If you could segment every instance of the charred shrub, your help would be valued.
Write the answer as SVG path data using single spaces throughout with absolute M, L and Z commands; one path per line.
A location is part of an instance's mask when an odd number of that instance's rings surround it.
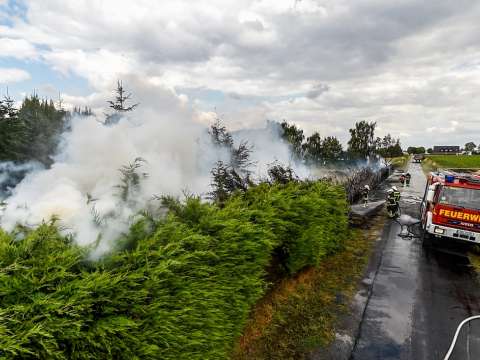
M 290 182 L 295 182 L 299 180 L 294 171 L 289 165 L 283 165 L 277 161 L 273 163 L 269 164 L 268 173 L 271 183 L 286 184 Z

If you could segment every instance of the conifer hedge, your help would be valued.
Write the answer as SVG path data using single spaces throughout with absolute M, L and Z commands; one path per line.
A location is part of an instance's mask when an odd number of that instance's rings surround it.
M 317 264 L 326 256 L 339 248 L 348 234 L 347 207 L 343 188 L 324 182 L 292 183 L 284 185 L 261 184 L 230 198 L 222 208 L 190 197 L 185 203 L 171 202 L 169 215 L 158 223 L 153 231 L 146 232 L 145 220 L 135 224 L 122 242 L 127 248 L 114 251 L 98 261 L 89 260 L 88 249 L 79 247 L 68 237 L 61 236 L 54 225 L 44 224 L 21 239 L 0 230 L 0 358 L 85 359 L 226 359 L 235 340 L 241 333 L 251 309 L 267 289 L 266 268 L 277 262 L 287 273 L 292 274 L 305 267 Z

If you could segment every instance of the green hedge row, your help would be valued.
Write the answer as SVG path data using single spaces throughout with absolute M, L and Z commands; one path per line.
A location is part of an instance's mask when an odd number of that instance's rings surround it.
M 251 309 L 264 293 L 268 285 L 265 279 L 266 269 L 274 262 L 291 274 L 307 266 L 318 264 L 322 258 L 338 249 L 348 234 L 347 206 L 343 189 L 323 182 L 282 185 L 262 184 L 229 199 L 223 209 L 191 197 L 184 205 L 171 200 L 169 215 L 157 225 L 153 232 L 146 232 L 145 220 L 135 224 L 122 243 L 128 244 L 128 250 L 116 251 L 97 262 L 88 261 L 87 250 L 77 246 L 68 238 L 60 236 L 54 226 L 43 225 L 20 241 L 0 230 L 0 358 L 87 359 L 216 359 L 227 358 L 235 340 L 241 333 Z

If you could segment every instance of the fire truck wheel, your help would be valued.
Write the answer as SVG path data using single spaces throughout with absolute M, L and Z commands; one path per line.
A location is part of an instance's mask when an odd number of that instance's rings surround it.
M 428 248 L 432 247 L 433 245 L 433 241 L 432 236 L 424 231 L 422 237 L 422 246 Z
M 421 238 L 422 242 L 422 246 L 428 248 L 432 247 L 433 244 L 432 237 L 426 230 L 426 223 L 423 227 L 422 225 L 422 232 Z

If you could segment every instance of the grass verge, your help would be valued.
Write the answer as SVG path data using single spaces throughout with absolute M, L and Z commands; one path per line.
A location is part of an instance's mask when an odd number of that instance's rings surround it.
M 480 247 L 478 246 L 474 246 L 472 250 L 468 253 L 468 257 L 470 262 L 470 264 L 475 272 L 476 272 L 477 276 L 480 276 Z
M 409 158 L 410 160 L 410 155 L 405 155 L 403 156 L 397 157 L 388 159 L 388 160 L 393 167 L 394 168 L 399 168 L 399 169 L 403 168 L 407 165 Z
M 474 269 L 477 274 L 480 274 L 480 257 L 478 254 L 470 253 L 469 254 L 469 260 Z
M 428 157 L 424 159 L 421 164 L 423 172 L 426 174 L 427 174 L 432 171 L 436 171 L 437 170 L 439 166 L 430 158 Z
M 357 288 L 359 281 L 363 275 L 375 242 L 383 228 L 384 222 L 381 214 L 375 221 L 376 226 L 368 231 L 354 230 L 351 238 L 346 241 L 343 249 L 337 253 L 327 258 L 318 267 L 311 267 L 291 278 L 284 279 L 273 287 L 263 299 L 256 305 L 242 336 L 238 342 L 231 357 L 232 360 L 263 359 L 303 359 L 311 352 L 320 348 L 325 348 L 335 339 L 335 330 L 342 318 L 350 313 L 350 305 Z

